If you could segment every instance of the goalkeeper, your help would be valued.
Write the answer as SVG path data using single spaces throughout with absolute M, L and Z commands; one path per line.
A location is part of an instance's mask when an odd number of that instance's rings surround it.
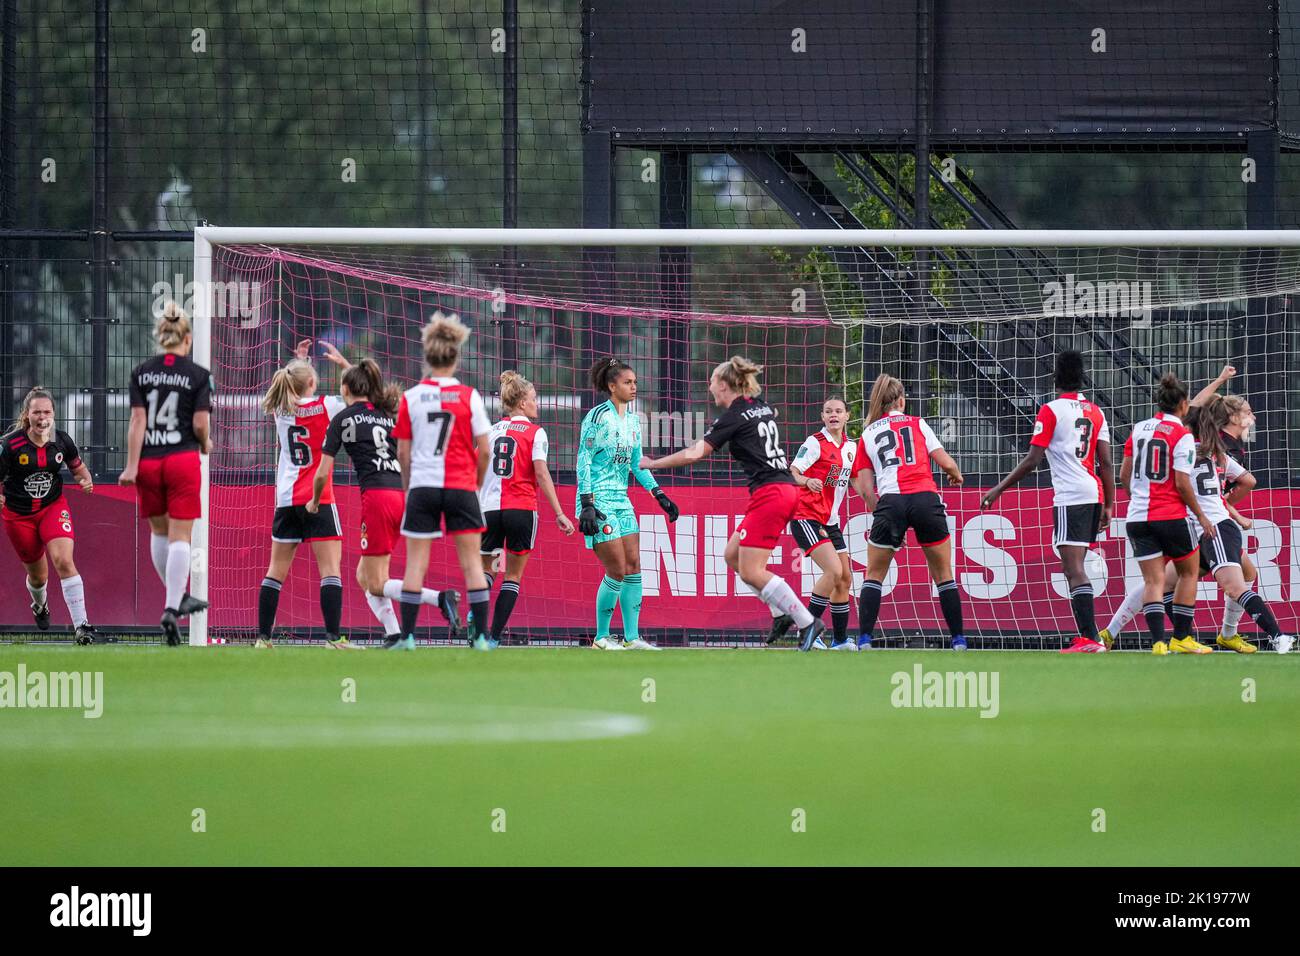
M 639 467 L 642 449 L 639 418 L 629 408 L 637 393 L 636 372 L 614 357 L 597 360 L 590 373 L 594 389 L 610 396 L 583 417 L 577 457 L 578 526 L 606 571 L 596 595 L 596 635 L 593 646 L 603 650 L 659 650 L 639 636 L 639 618 L 642 601 L 638 520 L 628 496 L 628 475 L 631 471 L 642 486 L 653 495 L 672 523 L 680 513 L 649 472 Z M 614 606 L 620 605 L 625 638 L 621 642 L 609 635 Z

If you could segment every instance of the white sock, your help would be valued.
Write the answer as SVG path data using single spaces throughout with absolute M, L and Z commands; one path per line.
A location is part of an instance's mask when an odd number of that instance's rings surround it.
M 1144 590 L 1144 585 L 1140 583 L 1127 593 L 1121 604 L 1116 610 L 1106 628 L 1113 638 L 1117 638 L 1121 633 L 1123 629 L 1139 612 L 1145 603 L 1143 598 Z
M 764 600 L 761 592 L 757 589 L 742 580 L 741 582 L 745 588 L 749 590 L 753 595 L 761 600 Z M 775 606 L 768 605 L 771 615 L 774 619 L 780 617 L 784 612 Z
M 153 565 L 161 581 L 166 585 L 166 577 L 169 542 L 166 534 L 150 534 L 150 549 Z
M 395 601 L 400 601 L 403 588 L 403 581 L 396 579 L 388 579 L 384 586 L 384 596 Z M 421 603 L 436 606 L 441 592 L 427 588 L 422 588 L 422 594 Z
M 1237 629 L 1239 621 L 1244 613 L 1244 608 L 1236 601 L 1230 597 L 1225 597 L 1225 603 L 1222 627 L 1220 633 L 1226 637 L 1231 637 L 1238 633 Z
M 166 607 L 176 611 L 185 591 L 190 569 L 191 549 L 187 541 L 176 541 L 169 544 L 166 565 Z
M 386 636 L 401 633 L 401 628 L 390 599 L 386 597 L 380 597 L 366 592 L 366 600 L 372 612 L 383 628 Z
M 791 616 L 799 628 L 805 628 L 813 622 L 813 616 L 799 600 L 786 581 L 774 574 L 759 594 L 760 598 L 771 607 Z
M 42 585 L 38 588 L 33 586 L 29 578 L 25 578 L 27 589 L 33 603 L 41 607 L 47 606 L 48 601 L 48 582 Z
M 81 576 L 72 577 L 61 580 L 62 593 L 70 614 L 74 628 L 86 624 L 88 620 L 85 607 L 84 589 Z

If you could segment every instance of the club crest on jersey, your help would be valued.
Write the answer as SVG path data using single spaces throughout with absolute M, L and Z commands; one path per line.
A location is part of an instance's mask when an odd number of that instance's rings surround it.
M 65 458 L 61 452 L 56 452 L 55 458 L 55 462 L 61 464 Z
M 62 523 L 62 530 L 67 533 L 72 533 L 72 528 L 71 523 L 66 521 Z
M 62 521 L 70 521 L 70 514 L 68 510 L 65 509 L 61 511 L 60 517 Z
M 51 490 L 53 482 L 53 476 L 46 472 L 40 472 L 35 474 L 28 476 L 24 483 L 24 489 L 27 494 L 34 499 L 44 498 Z
M 19 456 L 18 461 L 19 464 L 24 466 L 29 464 L 30 460 L 30 455 L 24 453 Z
M 1039 421 L 1035 423 L 1033 434 L 1035 437 L 1043 433 L 1044 427 L 1043 422 Z

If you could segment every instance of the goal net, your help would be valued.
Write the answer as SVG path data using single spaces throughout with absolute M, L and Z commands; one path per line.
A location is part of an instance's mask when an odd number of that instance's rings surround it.
M 1057 647 L 1074 632 L 1067 591 L 1051 541 L 1051 484 L 1046 464 L 983 513 L 978 499 L 1024 455 L 1039 405 L 1053 398 L 1054 354 L 1069 347 L 1085 354 L 1088 394 L 1108 415 L 1116 467 L 1131 426 L 1152 414 L 1153 385 L 1171 369 L 1196 393 L 1229 364 L 1238 371 L 1223 390 L 1249 399 L 1258 423 L 1246 441 L 1258 488 L 1240 507 L 1255 522 L 1246 539 L 1260 574 L 1256 587 L 1292 633 L 1300 603 L 1300 512 L 1293 507 L 1298 403 L 1293 397 L 1298 327 L 1292 296 L 1300 289 L 1300 236 L 1289 233 L 1116 233 L 1024 231 L 570 230 L 343 230 L 204 228 L 196 232 L 196 358 L 215 374 L 214 451 L 205 477 L 208 521 L 195 529 L 205 555 L 192 584 L 213 602 L 207 623 L 197 618 L 191 639 L 252 637 L 258 590 L 268 560 L 277 450 L 274 429 L 258 405 L 271 377 L 301 338 L 333 343 L 351 360 L 373 356 L 390 379 L 408 387 L 422 376 L 419 332 L 434 310 L 458 313 L 473 329 L 458 375 L 480 390 L 495 417 L 499 372 L 514 367 L 537 386 L 560 500 L 573 515 L 576 445 L 581 418 L 597 402 L 586 373 L 597 356 L 616 355 L 636 369 L 646 453 L 659 456 L 694 443 L 717 414 L 706 388 L 712 367 L 737 353 L 763 364 L 764 397 L 777 409 L 787 452 L 819 429 L 822 401 L 840 395 L 850 407 L 850 437 L 859 435 L 870 384 L 883 371 L 903 379 L 911 412 L 925 416 L 967 477 L 962 489 L 941 487 L 953 535 L 955 574 L 973 647 Z M 748 501 L 743 476 L 724 453 L 659 477 L 683 513 L 675 525 L 634 485 L 644 583 L 643 632 L 668 643 L 759 640 L 768 628 L 769 612 L 727 569 L 722 552 Z M 564 538 L 542 502 L 538 539 L 506 639 L 567 641 L 591 636 L 600 566 L 578 537 Z M 918 547 L 907 546 L 887 579 L 877 634 L 900 643 L 940 634 L 943 620 Z M 1126 495 L 1120 490 L 1114 519 L 1089 560 L 1101 627 L 1139 575 L 1124 534 Z M 351 465 L 341 458 L 334 477 L 344 530 L 345 632 L 378 636 L 377 626 L 352 575 L 359 557 L 359 502 Z M 287 636 L 320 636 L 319 579 L 308 548 L 302 548 L 282 592 L 276 628 Z M 843 521 L 855 573 L 853 625 L 871 518 L 851 491 Z M 807 597 L 818 572 L 787 535 L 772 554 L 771 567 Z M 426 586 L 463 589 L 452 548 L 436 542 Z M 1224 598 L 1208 579 L 1199 592 L 1197 630 L 1214 632 Z M 317 357 L 321 393 L 337 393 L 337 369 Z M 431 638 L 446 636 L 436 612 L 425 612 Z M 404 557 L 399 545 L 389 576 L 400 577 Z

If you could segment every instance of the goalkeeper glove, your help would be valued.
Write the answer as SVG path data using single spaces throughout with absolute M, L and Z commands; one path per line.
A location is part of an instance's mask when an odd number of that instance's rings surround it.
M 593 494 L 584 494 L 580 496 L 581 508 L 578 518 L 579 531 L 586 536 L 594 536 L 600 532 L 600 522 L 605 521 L 606 515 L 595 507 Z
M 668 517 L 669 523 L 674 523 L 680 517 L 680 512 L 678 507 L 666 494 L 662 489 L 657 487 L 653 492 L 654 497 L 659 505 Z

